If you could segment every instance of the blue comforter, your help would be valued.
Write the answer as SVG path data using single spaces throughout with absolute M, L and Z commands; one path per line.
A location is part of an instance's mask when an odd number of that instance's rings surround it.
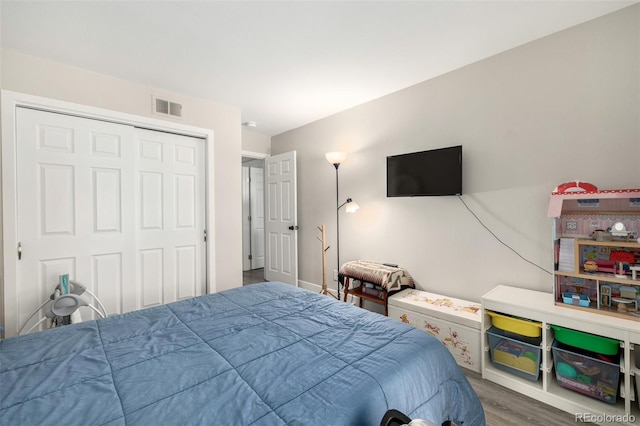
M 0 425 L 323 425 L 378 425 L 387 409 L 397 409 L 412 418 L 422 418 L 438 424 L 451 419 L 459 425 L 484 425 L 484 414 L 477 396 L 445 347 L 436 339 L 421 330 L 318 294 L 279 283 L 263 283 L 93 321 L 81 323 L 0 341 Z

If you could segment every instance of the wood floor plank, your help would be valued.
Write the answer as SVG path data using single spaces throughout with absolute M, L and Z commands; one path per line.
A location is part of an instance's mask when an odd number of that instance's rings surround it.
M 481 400 L 485 414 L 487 426 L 558 426 L 573 425 L 577 423 L 574 415 L 545 404 L 487 380 L 484 380 L 480 374 L 471 370 L 463 369 L 464 373 Z
M 264 268 L 258 268 L 260 269 L 249 270 L 243 272 L 243 286 L 258 283 L 265 282 L 264 275 Z

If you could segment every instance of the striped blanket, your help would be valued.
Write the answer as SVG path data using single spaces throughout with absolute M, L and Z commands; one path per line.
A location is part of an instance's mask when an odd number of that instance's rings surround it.
M 372 283 L 380 286 L 388 292 L 398 291 L 407 287 L 415 288 L 414 282 L 408 271 L 402 268 L 389 266 L 375 262 L 358 260 L 345 263 L 341 266 L 339 273 L 341 276 L 359 280 L 365 282 Z

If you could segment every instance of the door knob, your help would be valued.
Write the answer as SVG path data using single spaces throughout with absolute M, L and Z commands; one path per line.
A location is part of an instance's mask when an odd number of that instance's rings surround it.
M 297 225 L 292 225 L 287 228 L 290 230 L 298 230 L 299 228 L 299 226 Z

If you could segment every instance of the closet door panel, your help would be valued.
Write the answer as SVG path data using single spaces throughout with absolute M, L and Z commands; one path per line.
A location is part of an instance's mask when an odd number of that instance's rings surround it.
M 151 271 L 144 267 L 145 273 L 138 276 L 137 287 L 144 307 L 165 303 L 204 294 L 206 285 L 205 244 L 204 238 L 205 220 L 205 162 L 204 140 L 196 138 L 136 128 L 137 161 L 136 168 L 138 176 L 136 189 L 137 249 L 140 253 L 155 253 L 155 265 L 162 265 L 153 268 L 154 279 L 160 285 L 150 284 Z M 148 255 L 140 255 L 137 259 L 144 259 Z
M 112 313 L 123 312 L 123 305 L 122 290 L 126 284 L 123 275 L 123 266 L 124 260 L 121 253 L 111 253 L 92 256 L 92 280 L 102 303 L 108 313 Z
M 62 274 L 84 285 L 98 297 L 110 315 L 204 294 L 206 290 L 205 197 L 205 143 L 202 139 L 136 128 L 132 126 L 19 107 L 16 111 L 16 194 L 17 239 L 22 249 L 22 258 L 16 262 L 16 304 L 7 304 L 6 314 L 7 336 L 16 335 L 29 317 L 54 291 Z M 83 320 L 95 318 L 95 313 L 88 308 L 79 308 Z M 31 320 L 25 331 L 46 313 L 42 309 Z M 96 306 L 92 297 L 86 293 L 83 298 Z
M 133 127 L 37 110 L 17 108 L 17 235 L 24 254 L 17 264 L 17 303 L 15 315 L 18 331 L 32 311 L 52 294 L 62 274 L 69 274 L 70 279 L 84 285 L 100 299 L 109 301 L 108 314 L 115 314 L 136 308 L 134 286 L 127 286 L 123 277 L 135 273 L 135 260 L 134 218 L 129 212 L 133 211 L 133 143 Z M 117 269 L 101 267 L 108 258 L 119 258 Z M 87 308 L 80 308 L 83 319 L 94 318 L 94 312 Z M 83 297 L 90 302 L 94 301 L 86 293 Z
M 123 213 L 121 205 L 122 199 L 122 182 L 121 171 L 118 169 L 94 168 L 92 171 L 93 189 L 93 201 L 92 206 L 94 218 L 93 217 L 94 233 L 121 233 L 122 229 L 121 225 Z

